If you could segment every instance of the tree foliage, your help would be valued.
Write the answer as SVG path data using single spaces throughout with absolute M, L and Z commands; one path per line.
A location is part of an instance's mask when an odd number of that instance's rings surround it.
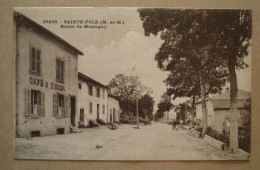
M 207 80 L 212 80 L 212 78 L 218 80 L 218 76 L 222 76 L 225 72 L 227 67 L 229 76 L 231 93 L 230 94 L 231 126 L 231 148 L 234 153 L 237 149 L 237 82 L 235 68 L 239 69 L 247 66 L 244 61 L 244 57 L 248 55 L 248 48 L 250 44 L 252 30 L 251 29 L 251 15 L 252 11 L 248 10 L 217 10 L 168 9 L 160 9 L 139 9 L 140 18 L 143 22 L 143 27 L 145 31 L 145 35 L 148 36 L 152 34 L 156 36 L 159 33 L 161 33 L 161 37 L 164 41 L 155 57 L 158 63 L 158 67 L 164 71 L 169 71 L 176 70 L 180 64 L 186 63 L 186 67 L 190 64 L 191 68 L 190 69 L 199 75 L 202 102 L 203 120 L 203 132 L 205 133 L 207 122 L 207 113 L 205 97 L 206 97 L 206 88 L 208 83 Z M 178 95 L 183 95 L 179 89 L 172 89 L 172 91 Z M 188 89 L 184 95 L 186 95 L 192 90 Z M 216 81 L 216 85 L 220 84 Z
M 150 120 L 154 120 L 153 119 L 154 104 L 155 102 L 153 98 L 150 94 L 145 94 L 145 95 L 141 97 L 138 101 L 138 110 L 139 116 L 145 119 L 146 117 L 147 116 Z M 133 107 L 130 108 L 134 109 L 132 111 L 134 114 L 136 111 L 136 101 Z
M 190 108 L 191 109 L 189 105 L 186 103 L 181 103 L 173 108 L 175 108 L 176 116 L 177 123 L 178 121 L 179 123 L 181 119 L 184 123 L 188 115 L 188 112 L 190 112 Z
M 158 106 L 158 108 L 155 114 L 155 119 L 158 120 L 162 118 L 163 118 L 165 112 L 170 111 L 173 107 L 173 103 L 172 105 L 170 96 L 167 95 L 167 93 L 164 93 L 161 97 L 161 99 L 157 106 Z
M 137 76 L 127 76 L 123 74 L 117 74 L 110 82 L 108 86 L 110 89 L 109 88 L 109 93 L 119 98 L 120 100 L 120 106 L 122 109 L 123 114 L 136 113 L 136 100 L 143 101 L 140 103 L 143 108 L 139 109 L 141 115 L 143 115 L 145 111 L 149 115 L 151 110 L 153 110 L 153 106 L 154 102 L 153 99 L 150 94 L 152 93 L 151 89 L 143 85 Z
M 207 12 L 204 10 L 187 10 L 179 9 L 181 10 L 159 9 L 140 9 L 139 11 L 140 17 L 143 22 L 143 26 L 145 31 L 145 35 L 151 35 L 149 34 L 157 35 L 157 33 L 161 32 L 161 39 L 164 41 L 155 57 L 159 68 L 164 71 L 170 71 L 170 76 L 165 80 L 166 84 L 170 86 L 168 93 L 174 95 L 174 98 L 179 97 L 191 97 L 192 95 L 195 101 L 195 96 L 201 96 L 202 100 L 203 122 L 203 135 L 206 131 L 207 121 L 206 96 L 209 92 L 215 93 L 220 91 L 225 82 L 226 72 L 224 67 L 222 61 L 217 58 L 212 51 L 215 47 L 214 39 L 211 39 L 212 33 L 209 31 L 205 31 L 207 27 Z

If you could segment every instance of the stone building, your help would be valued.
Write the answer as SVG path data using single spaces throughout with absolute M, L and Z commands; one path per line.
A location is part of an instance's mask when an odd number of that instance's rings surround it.
M 207 118 L 207 122 L 208 126 L 217 131 L 221 134 L 223 130 L 228 131 L 230 131 L 226 129 L 227 124 L 229 124 L 230 110 L 230 90 L 227 88 L 225 93 L 220 94 L 216 96 L 209 98 L 206 103 L 208 113 Z M 245 111 L 245 108 L 246 104 L 249 104 L 251 97 L 251 93 L 243 90 L 238 90 L 237 94 L 238 106 L 237 104 L 239 114 L 238 116 L 239 120 L 238 121 L 240 127 L 241 121 L 241 115 L 242 111 Z M 198 119 L 202 121 L 202 109 L 201 102 L 196 103 L 196 119 Z
M 96 121 L 96 119 L 101 119 L 105 122 L 107 123 L 108 122 L 107 113 L 107 104 L 108 92 L 107 94 L 108 87 L 97 81 L 79 72 L 78 75 L 78 84 L 79 104 L 78 111 L 80 114 L 80 116 L 78 120 L 80 125 L 83 126 L 83 124 L 86 128 L 89 124 L 89 120 L 93 120 Z
M 14 15 L 15 36 L 16 40 L 15 45 L 16 77 L 15 81 L 16 85 L 16 108 L 15 112 L 16 120 L 16 137 L 26 137 L 52 135 L 61 134 L 70 132 L 70 128 L 76 127 L 78 116 L 77 108 L 78 102 L 78 55 L 83 55 L 83 53 L 64 40 L 45 28 L 30 19 L 21 13 L 15 12 Z
M 117 97 L 110 95 L 108 95 L 108 122 L 112 123 L 113 122 L 117 121 L 118 122 L 120 121 L 120 117 L 121 111 L 119 103 L 119 99 Z

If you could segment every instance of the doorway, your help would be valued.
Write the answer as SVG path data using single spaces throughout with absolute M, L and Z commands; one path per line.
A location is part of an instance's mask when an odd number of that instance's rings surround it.
M 80 124 L 83 125 L 84 125 L 84 109 L 80 109 Z
M 70 97 L 70 101 L 71 113 L 71 125 L 74 126 L 75 126 L 75 121 L 76 107 L 75 108 L 76 104 L 76 99 L 73 95 L 73 97 Z
M 99 119 L 99 104 L 97 104 L 97 119 Z
M 113 110 L 113 122 L 115 122 L 116 121 L 115 116 L 115 107 Z

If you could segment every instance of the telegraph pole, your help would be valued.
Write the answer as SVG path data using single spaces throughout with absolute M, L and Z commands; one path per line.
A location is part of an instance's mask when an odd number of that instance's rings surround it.
M 137 119 L 136 121 L 137 125 L 138 130 L 139 128 L 139 119 L 138 106 L 138 97 L 136 100 L 136 104 L 137 114 Z
M 138 106 L 138 95 L 136 95 L 136 104 L 137 118 L 136 122 L 137 126 L 137 129 L 139 129 L 139 119 Z M 135 72 L 135 68 L 133 66 L 132 71 Z M 136 77 L 137 79 L 137 75 L 136 73 Z M 136 88 L 137 88 L 137 87 L 136 86 Z

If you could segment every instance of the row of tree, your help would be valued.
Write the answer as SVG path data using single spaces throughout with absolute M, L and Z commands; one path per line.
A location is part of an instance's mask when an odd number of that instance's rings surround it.
M 155 57 L 159 68 L 164 71 L 169 71 L 169 75 L 165 82 L 168 87 L 167 94 L 174 98 L 181 97 L 192 97 L 194 106 L 196 97 L 201 98 L 202 102 L 203 122 L 203 126 L 202 137 L 205 133 L 207 128 L 207 119 L 206 98 L 209 93 L 215 93 L 219 92 L 226 81 L 230 81 L 230 118 L 231 122 L 230 133 L 230 151 L 235 153 L 238 149 L 238 122 L 237 99 L 237 82 L 236 69 L 242 69 L 247 66 L 244 61 L 244 57 L 248 56 L 248 49 L 251 44 L 252 28 L 252 11 L 248 10 L 220 10 L 210 9 L 212 10 L 198 9 L 194 10 L 190 9 L 159 9 L 161 8 L 147 9 L 138 9 L 139 14 L 146 36 L 155 35 L 159 33 L 163 42 Z
M 129 116 L 132 112 L 135 116 L 137 113 L 137 101 L 138 103 L 138 112 L 140 117 L 144 118 L 148 117 L 151 121 L 153 118 L 153 112 L 154 100 L 152 96 L 151 97 L 152 91 L 150 88 L 144 86 L 141 82 L 137 76 L 129 76 L 122 74 L 117 74 L 110 82 L 108 86 L 109 88 L 109 94 L 110 94 L 116 97 L 120 100 L 120 106 L 122 110 L 122 115 L 126 115 Z

